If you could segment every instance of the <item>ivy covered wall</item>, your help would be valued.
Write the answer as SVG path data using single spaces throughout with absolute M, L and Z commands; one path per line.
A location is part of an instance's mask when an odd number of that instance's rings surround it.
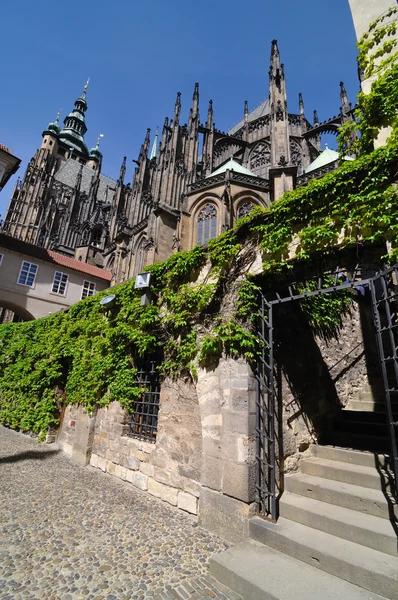
M 140 306 L 140 292 L 134 289 L 134 281 L 129 281 L 113 289 L 117 301 L 106 316 L 99 302 L 106 292 L 77 303 L 67 311 L 29 323 L 2 325 L 0 329 L 0 422 L 9 427 L 37 432 L 43 439 L 49 425 L 57 423 L 61 403 L 81 404 L 89 411 L 115 400 L 130 410 L 134 410 L 134 400 L 141 392 L 134 384 L 134 357 L 156 353 L 162 355 L 162 373 L 175 377 L 187 375 L 195 379 L 198 366 L 216 361 L 222 355 L 243 356 L 250 361 L 255 360 L 261 345 L 253 330 L 259 282 L 265 277 L 287 272 L 300 262 L 358 245 L 386 244 L 390 252 L 385 261 L 396 261 L 398 254 L 398 210 L 396 177 L 398 161 L 398 67 L 389 55 L 385 60 L 370 94 L 359 96 L 355 123 L 342 126 L 340 145 L 345 152 L 355 128 L 361 135 L 351 151 L 357 154 L 355 161 L 344 161 L 336 171 L 287 194 L 267 209 L 257 209 L 205 247 L 195 247 L 192 251 L 174 254 L 166 262 L 151 266 L 153 301 L 150 306 Z M 331 297 L 326 306 L 315 302 L 309 305 L 310 320 L 326 332 L 339 325 L 347 301 Z M 373 143 L 379 131 L 387 123 L 393 131 L 384 147 L 373 150 Z M 360 57 L 367 52 L 366 39 L 359 43 Z

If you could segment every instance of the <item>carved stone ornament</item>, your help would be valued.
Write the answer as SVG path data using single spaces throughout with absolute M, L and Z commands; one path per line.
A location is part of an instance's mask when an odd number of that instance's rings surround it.
M 249 168 L 254 171 L 260 167 L 271 163 L 271 153 L 269 144 L 265 142 L 261 142 L 255 146 L 250 155 L 250 164 Z
M 275 113 L 276 121 L 283 121 L 284 119 L 284 112 L 282 104 L 283 103 L 279 100 L 278 99 Z
M 237 219 L 248 216 L 254 208 L 254 204 L 250 201 L 243 201 L 239 206 L 237 212 Z
M 288 163 L 285 156 L 281 154 L 280 159 L 278 163 L 278 166 L 285 167 L 283 166 L 287 166 Z
M 249 124 L 249 133 L 263 129 L 265 126 L 269 125 L 270 121 L 270 116 L 266 115 L 250 123 Z
M 155 243 L 153 237 L 150 237 L 146 240 L 145 240 L 142 246 L 145 252 L 146 251 L 156 248 L 155 247 Z
M 302 162 L 302 155 L 301 148 L 298 142 L 294 140 L 290 140 L 290 148 L 291 160 L 292 164 L 299 166 L 301 166 Z

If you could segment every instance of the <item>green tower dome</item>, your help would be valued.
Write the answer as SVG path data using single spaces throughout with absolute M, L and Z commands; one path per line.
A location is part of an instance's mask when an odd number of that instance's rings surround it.
M 89 158 L 98 162 L 102 159 L 103 155 L 99 149 L 100 141 L 101 141 L 102 133 L 98 138 L 96 146 L 90 150 L 89 157 Z
M 54 122 L 50 122 L 48 125 L 47 131 L 48 131 L 58 136 L 61 130 L 61 129 L 58 122 L 59 121 L 60 113 L 58 113 L 55 121 Z

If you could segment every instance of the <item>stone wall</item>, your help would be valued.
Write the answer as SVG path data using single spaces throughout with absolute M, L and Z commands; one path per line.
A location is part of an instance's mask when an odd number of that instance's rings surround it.
M 371 310 L 368 302 L 362 299 L 358 302 L 354 301 L 351 306 L 335 336 L 326 337 L 312 334 L 298 302 L 290 307 L 290 317 L 294 317 L 294 325 L 285 312 L 277 329 L 276 339 L 278 347 L 276 354 L 278 378 L 279 410 L 283 411 L 280 451 L 284 472 L 296 470 L 300 459 L 308 451 L 310 444 L 321 442 L 333 428 L 335 420 L 340 410 L 350 407 L 351 402 L 359 399 L 364 392 L 373 389 L 376 396 L 379 384 L 379 376 L 375 337 L 373 332 Z
M 194 515 L 198 515 L 201 525 L 233 541 L 245 536 L 248 516 L 255 512 L 255 380 L 245 360 L 221 359 L 216 367 L 199 370 L 197 385 L 181 380 L 176 382 L 169 380 L 162 382 L 156 444 L 126 436 L 127 413 L 117 401 L 98 409 L 95 416 L 89 417 L 80 406 L 67 407 L 58 438 L 61 446 L 72 458 L 83 464 L 88 464 L 129 483 L 137 488 Z
M 201 441 L 201 428 L 198 402 L 194 386 L 184 381 L 173 382 L 169 380 L 162 383 L 156 444 L 127 436 L 127 412 L 120 407 L 119 402 L 114 402 L 108 407 L 99 409 L 97 415 L 92 453 L 90 463 L 91 465 L 132 484 L 139 489 L 193 514 L 197 514 L 200 485 Z
M 117 401 L 98 409 L 96 415 L 90 417 L 77 407 L 67 407 L 59 439 L 63 448 L 83 465 L 89 461 L 92 466 L 127 482 L 137 488 L 198 517 L 201 525 L 231 541 L 237 541 L 247 534 L 248 518 L 256 512 L 255 457 L 256 382 L 249 366 L 244 359 L 223 358 L 214 365 L 198 371 L 197 382 L 167 380 L 162 383 L 156 444 L 127 436 L 126 430 L 127 414 Z M 282 413 L 277 434 L 279 449 L 278 471 L 285 473 L 297 469 L 301 457 L 307 454 L 311 443 L 317 443 L 332 425 L 337 413 L 371 384 L 376 371 L 376 361 L 367 305 L 354 302 L 336 336 L 328 339 L 314 335 L 298 302 L 285 305 L 275 316 L 277 411 Z M 283 476 L 280 480 L 283 490 Z
M 197 391 L 200 405 L 202 425 L 202 466 L 199 522 L 205 527 L 233 541 L 240 539 L 246 534 L 247 517 L 255 513 L 255 380 L 248 365 L 244 359 L 221 359 L 216 367 L 200 370 L 198 374 Z

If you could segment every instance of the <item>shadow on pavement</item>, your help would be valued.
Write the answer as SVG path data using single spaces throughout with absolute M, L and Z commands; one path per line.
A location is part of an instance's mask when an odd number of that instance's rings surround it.
M 34 459 L 43 460 L 49 458 L 55 454 L 59 453 L 61 450 L 51 450 L 49 451 L 27 451 L 8 456 L 0 457 L 0 463 L 11 463 L 20 461 L 25 460 L 29 460 Z

